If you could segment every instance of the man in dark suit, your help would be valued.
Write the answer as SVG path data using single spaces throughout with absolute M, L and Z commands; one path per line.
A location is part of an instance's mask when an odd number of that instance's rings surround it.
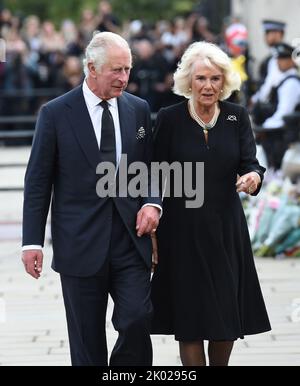
M 148 166 L 151 162 L 152 138 L 149 110 L 146 102 L 123 91 L 127 84 L 132 62 L 131 52 L 126 41 L 116 34 L 106 32 L 95 35 L 86 49 L 85 68 L 86 78 L 82 85 L 43 106 L 38 118 L 31 154 L 25 178 L 23 225 L 23 261 L 26 271 L 36 279 L 41 276 L 43 257 L 42 249 L 47 215 L 51 199 L 51 225 L 53 245 L 53 269 L 60 273 L 68 327 L 72 365 L 108 365 L 105 325 L 108 293 L 114 300 L 113 324 L 119 335 L 108 364 L 117 366 L 152 365 L 152 349 L 149 331 L 149 325 L 152 309 L 150 299 L 151 239 L 150 235 L 157 227 L 161 210 L 161 200 L 157 197 L 145 196 L 136 197 L 100 197 L 96 191 L 97 179 L 96 168 L 99 163 L 108 161 L 119 169 L 121 154 L 126 154 L 128 164 L 139 160 Z M 146 184 L 150 186 L 150 177 Z

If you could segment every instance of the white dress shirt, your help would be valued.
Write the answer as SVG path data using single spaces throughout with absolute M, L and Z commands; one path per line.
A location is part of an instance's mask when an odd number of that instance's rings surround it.
M 278 89 L 278 104 L 276 112 L 261 125 L 265 128 L 280 128 L 284 126 L 283 117 L 294 112 L 296 107 L 300 102 L 300 81 L 294 78 L 292 78 L 285 81 Z M 291 75 L 298 75 L 297 69 L 293 68 L 283 73 L 285 77 L 281 80 Z
M 90 116 L 99 148 L 100 150 L 101 136 L 101 124 L 103 109 L 99 104 L 102 100 L 91 91 L 87 84 L 85 79 L 82 86 L 84 99 Z M 118 108 L 117 99 L 113 98 L 107 101 L 109 106 L 109 110 L 113 118 L 115 130 L 116 148 L 116 155 L 117 165 L 119 165 L 121 157 L 122 151 L 122 146 L 120 125 Z M 22 251 L 29 250 L 41 250 L 43 246 L 37 245 L 27 245 L 22 247 Z M 160 211 L 160 218 L 162 215 L 162 208 L 160 205 L 148 203 L 141 207 L 152 206 L 158 208 Z
M 90 89 L 85 80 L 83 83 L 83 94 L 86 104 L 93 126 L 98 145 L 100 150 L 101 134 L 101 123 L 103 111 L 103 108 L 99 105 L 102 101 L 102 99 L 95 95 Z M 122 147 L 120 125 L 118 107 L 116 97 L 111 99 L 107 100 L 110 112 L 112 116 L 114 123 L 115 130 L 116 148 L 116 155 L 117 165 L 119 165 L 120 160 L 122 152 Z
M 285 73 L 280 71 L 276 57 L 272 57 L 269 62 L 268 65 L 267 75 L 264 82 L 261 86 L 259 90 L 251 98 L 253 103 L 260 102 L 264 103 L 268 102 L 272 88 L 277 86 L 285 76 Z

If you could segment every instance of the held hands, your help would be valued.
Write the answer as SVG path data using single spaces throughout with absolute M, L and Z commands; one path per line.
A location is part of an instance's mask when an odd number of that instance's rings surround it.
M 141 208 L 137 214 L 136 224 L 137 236 L 140 237 L 145 234 L 150 234 L 154 232 L 155 232 L 159 222 L 160 211 L 158 208 L 149 205 L 142 208 Z
M 156 234 L 154 233 L 151 234 L 152 248 L 152 265 L 151 272 L 153 273 L 158 263 L 158 252 L 157 241 Z
M 254 172 L 250 172 L 238 178 L 238 180 L 236 184 L 237 189 L 237 193 L 244 192 L 250 195 L 256 191 L 258 187 L 261 182 L 261 179 L 258 173 Z
M 155 267 L 158 263 L 157 242 L 155 232 L 159 222 L 160 212 L 158 208 L 151 206 L 146 206 L 139 210 L 137 215 L 136 228 L 138 237 L 140 237 L 144 234 L 150 234 L 152 243 L 152 265 L 151 272 L 154 272 Z
M 24 250 L 22 254 L 22 259 L 26 272 L 36 279 L 40 277 L 42 271 L 43 259 L 43 254 L 42 250 Z

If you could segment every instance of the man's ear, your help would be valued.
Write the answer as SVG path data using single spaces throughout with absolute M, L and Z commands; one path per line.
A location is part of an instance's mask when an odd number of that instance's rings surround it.
M 92 78 L 96 78 L 97 74 L 96 69 L 94 63 L 90 63 L 92 62 L 88 63 L 88 66 L 89 72 Z

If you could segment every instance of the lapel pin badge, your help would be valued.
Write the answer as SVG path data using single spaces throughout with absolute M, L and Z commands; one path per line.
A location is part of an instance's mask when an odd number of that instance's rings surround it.
M 233 121 L 231 122 L 236 121 L 237 121 L 237 117 L 234 115 L 230 115 L 227 117 L 227 121 Z
M 144 127 L 140 127 L 137 132 L 136 138 L 139 139 L 141 139 L 145 137 L 146 133 Z

